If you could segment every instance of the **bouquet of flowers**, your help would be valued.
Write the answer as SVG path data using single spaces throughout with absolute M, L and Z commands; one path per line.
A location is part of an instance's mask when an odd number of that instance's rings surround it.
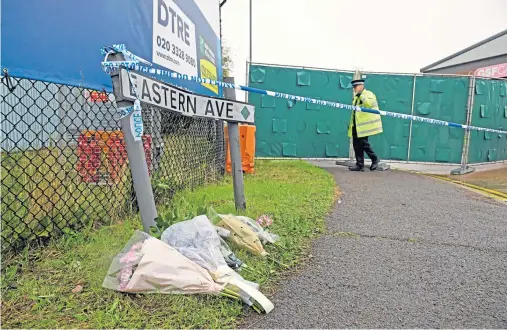
M 192 294 L 200 293 L 217 294 L 239 299 L 239 295 L 214 282 L 209 273 L 199 265 L 184 256 L 171 246 L 141 231 L 136 231 L 123 250 L 113 260 L 103 283 L 103 287 L 122 292 L 139 293 Z
M 263 244 L 272 243 L 270 244 L 275 244 L 280 238 L 279 236 L 273 233 L 269 232 L 266 228 L 270 226 L 273 222 L 273 221 L 270 217 L 266 215 L 261 215 L 255 222 L 253 219 L 243 216 L 235 216 L 242 222 L 250 227 L 258 236 L 261 240 Z
M 141 251 L 143 246 L 143 242 L 137 242 L 131 246 L 130 250 L 120 258 L 120 263 L 125 264 L 125 267 L 118 272 L 117 279 L 119 283 L 119 287 L 121 291 L 125 290 L 134 272 L 135 268 L 137 268 L 137 262 L 141 259 L 142 255 Z
M 214 280 L 225 288 L 233 292 L 237 293 L 244 302 L 258 311 L 262 310 L 268 314 L 273 308 L 273 304 L 259 291 L 259 284 L 245 280 L 242 276 L 236 273 L 227 263 L 223 255 L 224 243 L 218 234 L 215 228 L 206 215 L 201 215 L 189 220 L 183 221 L 172 225 L 164 231 L 161 237 L 162 241 L 174 247 L 182 254 L 208 271 Z

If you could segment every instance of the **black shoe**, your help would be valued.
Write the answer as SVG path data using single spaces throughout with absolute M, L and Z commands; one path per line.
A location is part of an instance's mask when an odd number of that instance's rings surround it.
M 349 170 L 352 171 L 360 171 L 364 172 L 364 167 L 361 167 L 357 165 L 349 167 Z
M 378 159 L 377 161 L 373 162 L 372 163 L 370 167 L 370 170 L 373 171 L 377 170 L 379 163 Z

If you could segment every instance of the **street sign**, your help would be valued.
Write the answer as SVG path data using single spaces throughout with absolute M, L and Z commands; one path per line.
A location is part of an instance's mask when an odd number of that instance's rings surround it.
M 181 113 L 186 116 L 205 117 L 234 122 L 253 124 L 254 120 L 255 107 L 245 103 L 218 98 L 205 96 L 186 91 L 166 83 L 138 73 L 121 69 L 120 75 L 121 91 L 123 98 L 129 100 L 134 101 L 138 99 L 142 102 L 175 112 Z

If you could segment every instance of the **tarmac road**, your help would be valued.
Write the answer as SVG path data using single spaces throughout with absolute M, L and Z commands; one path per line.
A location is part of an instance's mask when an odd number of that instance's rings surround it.
M 507 205 L 451 184 L 419 175 L 396 171 L 354 173 L 342 167 L 333 166 L 327 168 L 335 177 L 343 196 L 327 220 L 328 233 L 314 241 L 311 253 L 313 257 L 304 270 L 285 281 L 272 299 L 276 308 L 268 315 L 254 316 L 248 320 L 247 327 L 256 328 L 507 328 Z

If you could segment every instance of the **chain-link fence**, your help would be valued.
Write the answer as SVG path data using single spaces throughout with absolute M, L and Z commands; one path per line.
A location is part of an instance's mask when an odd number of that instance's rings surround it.
M 126 150 L 113 95 L 83 88 L 3 76 L 0 88 L 1 102 L 1 227 L 2 249 L 18 249 L 30 242 L 41 243 L 54 236 L 76 231 L 95 224 L 109 224 L 121 221 L 136 210 L 135 195 L 132 185 Z M 225 151 L 222 122 L 208 119 L 186 117 L 160 109 L 143 106 L 143 117 L 145 128 L 143 142 L 157 204 L 168 203 L 176 191 L 219 180 L 224 175 L 225 163 Z
M 177 191 L 218 181 L 223 177 L 225 170 L 225 151 L 223 122 L 204 118 L 188 117 L 155 107 L 143 107 L 143 117 L 145 136 L 151 141 L 145 141 L 145 151 L 146 143 L 151 144 L 152 151 L 146 155 L 154 192 L 155 202 L 159 204 L 169 201 Z

